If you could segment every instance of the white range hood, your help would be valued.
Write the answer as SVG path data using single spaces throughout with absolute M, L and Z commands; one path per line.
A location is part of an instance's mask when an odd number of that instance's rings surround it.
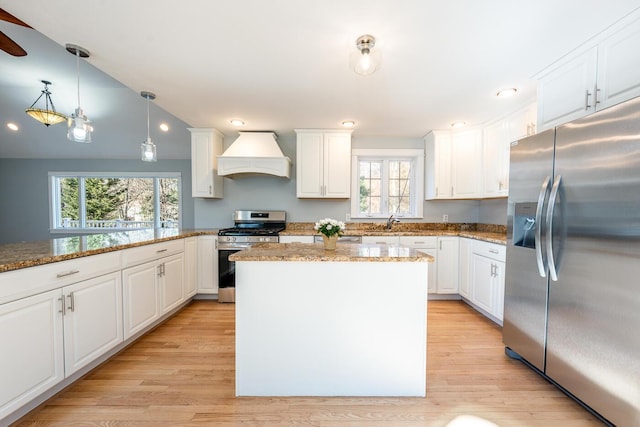
M 277 135 L 272 132 L 239 132 L 239 136 L 222 155 L 217 156 L 218 162 L 218 175 L 223 176 L 229 176 L 239 174 L 266 174 L 290 178 L 291 160 L 283 154 L 277 142 Z

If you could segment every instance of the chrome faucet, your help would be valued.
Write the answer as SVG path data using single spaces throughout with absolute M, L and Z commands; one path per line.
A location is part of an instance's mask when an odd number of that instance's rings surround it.
M 386 230 L 391 230 L 393 223 L 398 223 L 401 221 L 398 219 L 393 217 L 395 216 L 393 214 L 388 218 L 386 226 Z

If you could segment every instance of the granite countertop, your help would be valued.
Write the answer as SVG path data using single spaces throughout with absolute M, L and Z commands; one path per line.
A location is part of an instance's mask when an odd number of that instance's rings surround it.
M 498 244 L 506 245 L 506 226 L 499 225 L 485 224 L 451 223 L 401 223 L 393 225 L 391 230 L 386 230 L 385 223 L 348 223 L 344 235 L 355 236 L 456 236 L 485 241 Z M 318 233 L 313 228 L 315 223 L 288 223 L 286 229 L 279 234 L 282 235 L 317 235 Z
M 425 253 L 404 246 L 394 245 L 360 244 L 338 244 L 335 250 L 325 250 L 322 243 L 261 243 L 239 252 L 233 254 L 229 257 L 229 261 L 285 261 L 340 262 L 433 262 L 433 257 Z
M 156 229 L 146 229 L 122 232 L 117 232 L 60 238 L 42 241 L 4 244 L 0 245 L 0 272 L 8 271 L 93 255 L 171 240 L 180 239 L 192 236 L 208 234 L 217 234 L 217 230 Z

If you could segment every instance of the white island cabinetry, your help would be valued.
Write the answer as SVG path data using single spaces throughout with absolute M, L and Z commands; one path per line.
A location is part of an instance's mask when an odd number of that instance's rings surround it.
M 296 165 L 297 198 L 350 198 L 351 173 L 351 133 L 343 131 L 319 130 L 296 129 L 297 138 Z
M 437 248 L 438 243 L 436 236 L 400 236 L 398 244 L 409 247 L 432 256 L 434 260 L 429 265 L 428 278 L 428 293 L 433 294 L 437 293 Z

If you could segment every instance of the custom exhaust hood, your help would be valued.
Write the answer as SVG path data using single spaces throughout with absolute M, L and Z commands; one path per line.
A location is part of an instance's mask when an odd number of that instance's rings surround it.
M 222 155 L 217 156 L 218 162 L 218 175 L 231 177 L 238 174 L 266 174 L 289 178 L 290 176 L 291 160 L 283 154 L 277 142 L 277 135 L 273 132 L 239 132 L 239 136 Z

